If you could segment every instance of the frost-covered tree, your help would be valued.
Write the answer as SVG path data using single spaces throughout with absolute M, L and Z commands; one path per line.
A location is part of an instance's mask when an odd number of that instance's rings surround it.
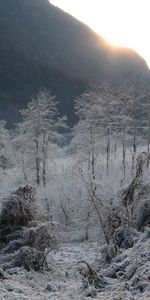
M 149 111 L 148 100 L 146 100 L 146 95 L 139 96 L 139 95 L 135 93 L 135 88 L 131 86 L 129 87 L 123 85 L 116 89 L 112 85 L 103 85 L 99 86 L 93 86 L 89 89 L 75 101 L 75 107 L 78 121 L 74 128 L 74 137 L 73 142 L 79 148 L 84 148 L 85 153 L 89 152 L 92 158 L 93 157 L 92 153 L 99 153 L 106 152 L 106 163 L 107 173 L 109 173 L 109 168 L 111 153 L 113 152 L 116 156 L 118 145 L 122 150 L 122 167 L 124 180 L 125 180 L 126 170 L 126 153 L 129 148 L 132 158 L 132 174 L 135 166 L 135 160 L 138 144 L 141 144 L 142 141 L 146 140 L 148 145 L 147 148 L 149 152 L 150 139 L 149 121 Z
M 94 163 L 96 156 L 101 152 L 106 152 L 107 171 L 109 171 L 109 162 L 111 147 L 111 137 L 114 132 L 116 121 L 116 106 L 115 108 L 116 99 L 114 95 L 110 92 L 108 86 L 103 85 L 99 87 L 93 87 L 85 92 L 82 96 L 76 99 L 75 104 L 75 108 L 78 121 L 74 128 L 74 136 L 73 143 L 78 147 L 76 148 L 84 149 L 85 153 L 87 153 L 89 158 L 89 162 L 91 162 L 93 169 L 94 173 Z
M 25 159 L 28 166 L 32 166 L 35 171 L 36 175 L 36 181 L 37 185 L 40 185 L 42 181 L 44 187 L 46 184 L 46 179 L 47 157 L 49 148 L 51 144 L 59 142 L 62 136 L 59 131 L 59 129 L 65 126 L 65 118 L 58 118 L 57 103 L 55 97 L 48 91 L 44 90 L 39 92 L 32 100 L 28 105 L 26 109 L 22 110 L 21 113 L 23 120 L 18 126 L 19 135 L 16 140 L 19 146 L 22 157 L 23 163 L 24 174 L 26 178 L 25 169 Z
M 111 210 L 111 202 L 113 204 L 111 195 L 106 196 L 104 192 L 113 181 L 113 175 L 119 181 L 121 186 L 126 184 L 131 175 L 127 177 L 128 171 L 128 162 L 130 165 L 130 170 L 134 176 L 135 168 L 135 160 L 138 154 L 136 154 L 138 145 L 143 139 L 143 134 L 144 114 L 146 117 L 146 113 L 142 108 L 142 103 L 141 98 L 135 91 L 132 86 L 127 89 L 125 85 L 115 90 L 113 87 L 106 85 L 102 85 L 99 87 L 91 87 L 82 95 L 75 100 L 75 108 L 78 121 L 74 128 L 73 133 L 72 147 L 76 149 L 79 159 L 79 169 L 83 185 L 83 190 L 86 187 L 87 198 L 93 205 L 97 214 L 105 236 L 108 241 L 103 225 L 104 219 L 106 220 Z M 114 156 L 113 157 L 114 152 L 117 157 L 115 164 L 113 160 Z M 104 174 L 106 170 L 107 180 Z M 120 174 L 120 179 L 117 175 Z M 129 153 L 130 155 L 130 162 L 129 159 Z M 118 189 L 120 187 L 116 185 Z
M 6 122 L 4 121 L 0 121 L 0 168 L 3 170 L 5 170 L 9 168 L 13 165 L 13 151 L 12 140 L 10 131 L 6 128 Z

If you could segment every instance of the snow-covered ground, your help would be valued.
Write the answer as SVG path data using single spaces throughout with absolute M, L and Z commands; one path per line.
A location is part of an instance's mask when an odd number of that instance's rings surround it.
M 34 299 L 38 300 L 59 299 L 63 300 L 79 299 L 83 299 L 80 297 L 82 286 L 82 281 L 79 275 L 77 267 L 77 263 L 81 260 L 86 260 L 90 263 L 93 263 L 95 259 L 96 244 L 86 244 L 66 244 L 62 245 L 58 251 L 50 254 L 48 258 L 49 263 L 50 271 L 36 272 L 32 271 L 28 272 L 21 268 L 10 269 L 7 275 L 8 279 L 0 281 L 0 299 L 17 300 L 27 300 Z
M 37 272 L 33 271 L 28 272 L 22 268 L 16 268 L 10 269 L 5 273 L 6 279 L 0 280 L 0 299 L 15 300 L 82 300 L 86 299 L 117 300 L 150 300 L 150 243 L 149 239 L 150 231 L 149 229 L 136 244 L 133 248 L 125 250 L 117 257 L 114 260 L 111 265 L 108 265 L 105 269 L 101 269 L 99 263 L 100 259 L 99 254 L 100 253 L 99 248 L 96 243 L 62 244 L 57 252 L 51 252 L 48 258 L 50 271 Z M 93 287 L 83 288 L 83 281 L 81 275 L 79 274 L 78 263 L 83 260 L 89 263 L 95 270 L 99 270 L 99 275 L 106 276 L 108 284 L 105 291 L 98 292 Z M 114 276 L 107 276 L 116 267 L 124 266 L 126 264 L 124 275 L 124 279 L 122 281 L 122 275 L 118 271 L 118 277 Z M 131 271 L 134 272 L 134 276 L 131 275 Z M 142 283 L 142 289 L 138 287 Z M 131 288 L 131 282 L 133 283 Z

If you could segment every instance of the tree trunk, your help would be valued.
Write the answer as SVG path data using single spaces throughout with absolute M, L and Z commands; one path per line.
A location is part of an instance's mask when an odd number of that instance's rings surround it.
M 116 130 L 115 135 L 115 145 L 114 149 L 115 159 L 117 158 L 117 153 L 118 139 L 118 134 L 119 130 L 117 125 L 116 124 L 116 128 L 115 132 Z
M 40 166 L 39 151 L 39 144 L 37 139 L 36 141 L 36 180 L 38 187 L 40 184 Z
M 122 147 L 123 153 L 121 154 L 123 154 L 122 158 L 123 172 L 123 182 L 125 182 L 126 170 L 126 134 L 125 125 L 123 131 L 123 136 Z
M 109 175 L 109 165 L 110 151 L 110 129 L 108 126 L 107 131 L 107 138 L 106 149 L 106 153 L 107 159 L 106 157 L 107 163 L 107 175 Z
M 137 149 L 136 138 L 137 140 L 137 127 L 136 124 L 134 128 L 133 139 L 133 152 L 136 153 Z
M 44 158 L 43 165 L 43 173 L 42 171 L 43 185 L 45 188 L 46 184 L 46 162 Z
M 147 142 L 147 155 L 149 158 L 150 150 L 150 123 L 148 126 Z M 147 170 L 149 166 L 149 159 L 147 159 Z
M 43 147 L 42 151 L 43 157 L 43 164 L 42 177 L 43 185 L 45 188 L 46 184 L 46 167 L 47 153 L 48 139 L 46 142 L 46 137 L 44 133 L 43 138 Z
M 89 239 L 89 227 L 90 215 L 90 211 L 88 211 L 86 221 L 85 234 L 85 240 L 88 241 Z
M 23 173 L 25 182 L 27 182 L 27 176 L 25 171 L 25 167 L 24 156 L 22 154 L 22 161 Z

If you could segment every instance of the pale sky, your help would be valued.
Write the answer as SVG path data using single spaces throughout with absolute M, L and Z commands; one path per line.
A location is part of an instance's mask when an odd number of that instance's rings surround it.
M 115 45 L 129 47 L 135 49 L 146 61 L 150 68 L 150 0 L 51 0 L 50 2 L 64 10 L 85 23 L 111 43 Z

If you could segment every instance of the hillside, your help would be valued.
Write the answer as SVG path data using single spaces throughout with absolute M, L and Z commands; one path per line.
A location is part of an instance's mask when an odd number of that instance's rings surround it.
M 75 96 L 79 95 L 85 88 L 89 82 L 100 81 L 104 79 L 108 80 L 112 78 L 117 82 L 121 79 L 129 76 L 132 81 L 136 78 L 147 76 L 148 70 L 145 61 L 132 50 L 119 48 L 111 48 L 105 41 L 86 26 L 72 17 L 52 5 L 46 0 L 0 0 L 0 101 L 1 109 L 0 118 L 6 118 L 12 125 L 18 118 L 18 110 L 26 105 L 32 95 L 41 87 L 51 88 L 58 98 L 60 102 L 60 113 L 67 113 L 70 125 L 74 123 L 73 101 Z

